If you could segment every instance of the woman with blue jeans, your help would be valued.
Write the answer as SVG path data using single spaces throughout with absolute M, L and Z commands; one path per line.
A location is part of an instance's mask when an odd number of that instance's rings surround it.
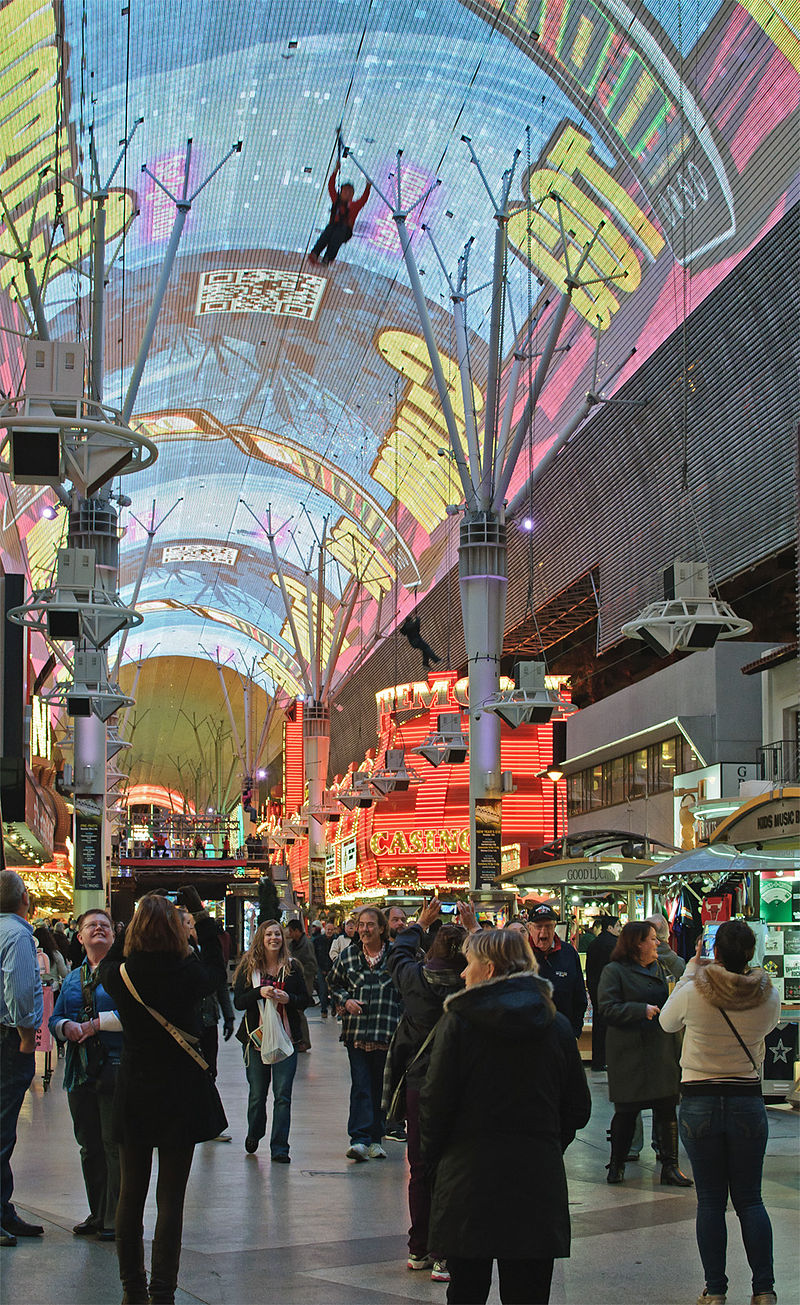
M 768 1128 L 759 1075 L 765 1052 L 764 1038 L 778 1023 L 781 999 L 762 968 L 748 968 L 755 949 L 755 935 L 743 920 L 723 922 L 716 934 L 713 962 L 700 957 L 700 948 L 659 1015 L 661 1026 L 670 1033 L 685 1029 L 682 1053 L 682 1097 L 679 1120 L 681 1137 L 692 1165 L 698 1199 L 696 1235 L 706 1283 L 697 1305 L 724 1305 L 727 1290 L 725 1213 L 729 1194 L 738 1218 L 752 1278 L 752 1305 L 775 1304 L 771 1224 L 761 1196 L 761 1180 Z
M 260 1052 L 260 1026 L 265 1002 L 272 1002 L 288 1026 L 287 1031 L 294 1042 L 300 1039 L 300 1013 L 310 1004 L 301 966 L 290 956 L 282 926 L 275 920 L 260 925 L 234 974 L 234 1006 L 246 1013 L 235 1036 L 243 1044 L 245 1068 L 249 1087 L 245 1149 L 248 1154 L 254 1154 L 267 1129 L 267 1097 L 271 1083 L 273 1096 L 273 1116 L 270 1137 L 271 1160 L 276 1163 L 290 1164 L 289 1147 L 292 1090 L 297 1064 L 297 1052 L 274 1064 L 264 1064 Z

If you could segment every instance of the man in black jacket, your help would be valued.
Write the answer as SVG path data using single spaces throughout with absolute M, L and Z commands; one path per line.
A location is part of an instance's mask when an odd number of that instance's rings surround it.
M 600 927 L 600 934 L 590 943 L 586 955 L 586 981 L 592 1003 L 592 1048 L 591 1069 L 599 1071 L 606 1069 L 605 1039 L 606 1035 L 606 1022 L 599 1009 L 598 996 L 598 988 L 602 971 L 609 962 L 616 945 L 621 926 L 618 916 L 599 916 L 598 920 Z
M 585 984 L 578 952 L 568 942 L 562 942 L 556 933 L 557 914 L 548 905 L 539 905 L 529 916 L 531 941 L 540 976 L 550 981 L 553 988 L 553 1000 L 556 1007 L 568 1020 L 577 1040 L 582 1032 L 584 1015 L 588 1004 Z
M 336 931 L 334 923 L 328 920 L 324 926 L 323 931 L 313 939 L 313 945 L 316 957 L 317 965 L 316 983 L 320 998 L 321 1012 L 321 1018 L 328 1018 L 328 997 L 327 978 L 330 973 L 333 964 L 330 954 L 332 944 L 336 935 Z

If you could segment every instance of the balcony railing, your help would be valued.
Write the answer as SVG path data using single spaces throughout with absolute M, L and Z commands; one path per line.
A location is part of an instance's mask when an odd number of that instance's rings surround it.
M 797 783 L 800 770 L 800 741 L 796 739 L 774 741 L 757 749 L 757 760 L 761 779 L 777 785 L 783 785 Z

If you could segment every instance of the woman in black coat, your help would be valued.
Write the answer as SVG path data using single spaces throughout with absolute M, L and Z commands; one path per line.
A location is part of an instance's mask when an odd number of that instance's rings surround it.
M 114 1101 L 114 1135 L 120 1147 L 121 1187 L 116 1222 L 116 1241 L 124 1301 L 132 1305 L 173 1302 L 180 1258 L 184 1199 L 195 1144 L 216 1137 L 226 1126 L 225 1112 L 210 1075 L 146 1007 L 151 1007 L 183 1034 L 190 1047 L 195 1048 L 201 1033 L 199 1002 L 227 979 L 217 930 L 193 887 L 181 892 L 182 904 L 193 914 L 200 954 L 191 951 L 180 913 L 165 897 L 154 893 L 143 897 L 125 934 L 119 936 L 99 967 L 101 984 L 113 999 L 123 1027 L 123 1043 Z M 154 1148 L 158 1150 L 157 1219 L 153 1242 L 149 1297 L 144 1263 L 143 1212 L 149 1186 Z M 136 999 L 121 972 L 122 965 L 144 1006 Z
M 436 1247 L 429 1246 L 431 1182 L 421 1153 L 419 1115 L 420 1094 L 430 1062 L 432 1042 L 425 1043 L 441 1016 L 445 998 L 464 987 L 463 972 L 466 963 L 461 948 L 467 935 L 464 926 L 444 925 L 436 934 L 423 962 L 419 958 L 423 936 L 440 913 L 440 902 L 435 898 L 423 908 L 416 923 L 398 933 L 388 954 L 387 966 L 403 1003 L 403 1012 L 389 1048 L 384 1081 L 384 1108 L 388 1109 L 395 1090 L 405 1072 L 405 1118 L 407 1126 L 407 1157 L 410 1171 L 408 1193 L 410 1220 L 407 1267 L 413 1270 L 431 1268 L 435 1280 L 446 1281 L 446 1269 Z M 474 928 L 478 929 L 471 906 L 459 902 L 462 916 L 465 909 Z
M 466 990 L 448 998 L 434 1040 L 431 1062 L 421 1094 L 421 1136 L 424 1159 L 435 1172 L 429 1243 L 446 1256 L 451 1277 L 447 1298 L 450 1305 L 485 1302 L 489 1294 L 493 1260 L 498 1259 L 501 1299 L 505 1305 L 539 1305 L 548 1301 L 554 1260 L 570 1254 L 570 1224 L 563 1152 L 590 1117 L 590 1097 L 571 1025 L 553 1006 L 550 984 L 538 978 L 529 941 L 517 931 L 486 930 L 471 934 L 464 944 Z M 533 1172 L 546 1175 L 542 1182 L 530 1179 Z
M 259 1032 L 265 1002 L 272 1002 L 288 1026 L 288 1033 L 295 1046 L 302 1040 L 301 1017 L 304 1010 L 311 1002 L 301 963 L 291 956 L 284 931 L 278 921 L 270 920 L 259 925 L 248 950 L 242 957 L 234 974 L 233 990 L 234 1006 L 245 1013 L 236 1035 L 243 1047 L 245 1069 L 249 1088 L 245 1148 L 248 1154 L 254 1154 L 266 1132 L 268 1092 L 271 1084 L 273 1097 L 273 1117 L 270 1140 L 271 1161 L 283 1164 L 290 1164 L 289 1147 L 292 1091 L 297 1065 L 297 1049 L 288 1057 L 267 1065 L 261 1060 Z
M 678 1130 L 676 1112 L 680 1081 L 680 1041 L 677 1035 L 663 1032 L 657 1017 L 669 994 L 666 978 L 657 960 L 658 939 L 652 924 L 635 920 L 624 925 L 609 963 L 601 973 L 598 994 L 599 1009 L 608 1026 L 606 1040 L 609 1097 L 616 1109 L 611 1124 L 611 1155 L 607 1178 L 609 1184 L 621 1183 L 639 1112 L 652 1107 L 654 1133 L 662 1163 L 661 1184 L 684 1187 L 693 1185 L 678 1169 Z

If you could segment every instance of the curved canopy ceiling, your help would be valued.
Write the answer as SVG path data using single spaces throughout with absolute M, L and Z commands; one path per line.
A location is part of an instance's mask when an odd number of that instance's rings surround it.
M 510 490 L 516 490 L 588 390 L 599 329 L 599 384 L 611 394 L 736 264 L 797 196 L 793 152 L 764 145 L 797 107 L 798 44 L 787 0 L 751 0 L 732 6 L 713 0 L 536 0 L 320 0 L 314 5 L 287 0 L 134 0 L 124 7 L 101 0 L 8 0 L 0 10 L 0 40 L 6 59 L 0 94 L 4 198 L 21 231 L 32 222 L 34 269 L 48 272 L 45 308 L 54 337 L 88 339 L 91 312 L 89 162 L 93 147 L 102 182 L 113 173 L 124 137 L 141 121 L 109 187 L 104 399 L 121 408 L 173 228 L 190 139 L 189 195 L 210 176 L 188 215 L 133 412 L 160 450 L 153 467 L 119 483 L 133 504 L 123 511 L 121 595 L 130 598 L 154 531 L 139 597 L 146 624 L 129 638 L 127 656 L 204 655 L 253 668 L 260 682 L 298 692 L 300 684 L 267 536 L 269 513 L 300 628 L 307 624 L 304 576 L 317 541 L 327 529 L 323 600 L 332 611 L 357 574 L 363 582 L 341 663 L 343 673 L 456 561 L 457 520 L 445 510 L 461 496 L 430 368 L 394 224 L 375 190 L 334 266 L 313 266 L 306 256 L 327 220 L 337 127 L 352 152 L 340 175 L 361 191 L 364 168 L 386 195 L 397 182 L 397 150 L 402 148 L 402 196 L 408 208 L 430 191 L 408 220 L 448 383 L 463 414 L 447 283 L 422 226 L 429 225 L 444 263 L 452 271 L 471 236 L 468 319 L 475 412 L 483 408 L 489 325 L 493 207 L 462 138 L 471 138 L 494 193 L 517 150 L 502 343 L 503 383 L 519 342 L 535 320 L 533 355 L 540 347 L 565 273 L 561 237 L 577 252 L 601 219 L 605 224 L 593 260 L 598 282 L 575 297 L 533 427 Z M 28 563 L 33 581 L 46 575 L 63 521 L 40 521 L 38 490 L 18 490 L 15 541 L 3 521 L 5 560 Z M 27 332 L 9 260 L 0 273 L 3 324 Z M 2 385 L 13 392 L 21 379 L 20 341 L 5 333 Z M 559 233 L 550 194 L 557 188 L 571 225 Z

